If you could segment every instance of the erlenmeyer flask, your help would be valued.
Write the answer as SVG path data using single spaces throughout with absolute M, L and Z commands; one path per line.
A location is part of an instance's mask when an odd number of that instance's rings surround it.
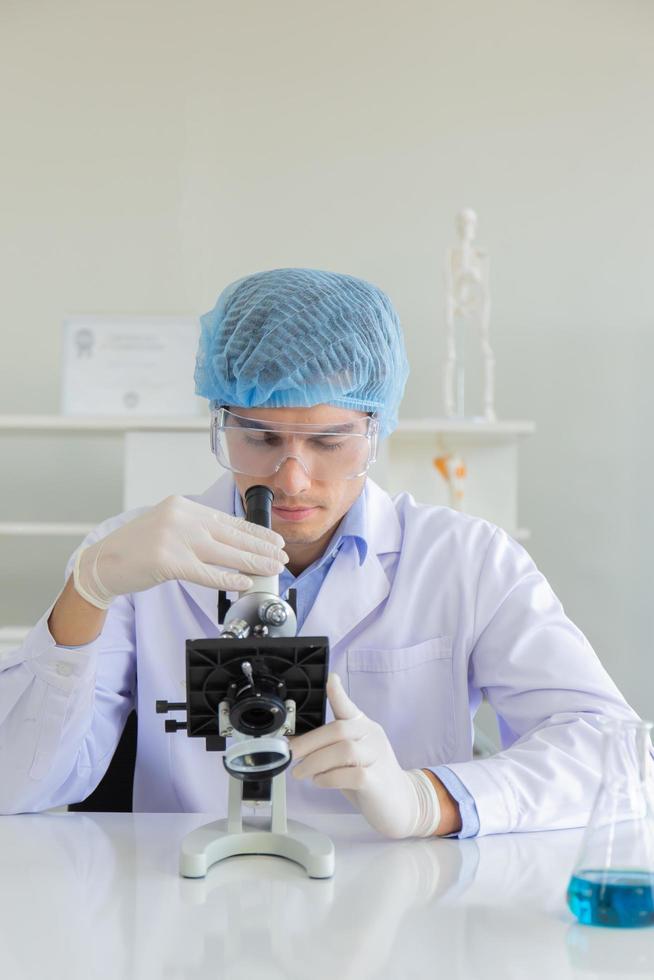
M 569 907 L 582 924 L 627 927 L 654 925 L 654 765 L 650 757 L 650 722 L 603 719 L 603 772 L 600 786 L 567 893 Z

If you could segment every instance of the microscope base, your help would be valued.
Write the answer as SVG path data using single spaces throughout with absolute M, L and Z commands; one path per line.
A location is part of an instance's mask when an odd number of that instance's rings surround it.
M 330 838 L 299 822 L 287 820 L 287 833 L 280 833 L 265 829 L 265 820 L 254 818 L 249 821 L 243 821 L 242 830 L 236 833 L 228 831 L 228 819 L 221 819 L 198 828 L 183 838 L 180 862 L 180 874 L 185 878 L 203 878 L 211 866 L 217 862 L 232 856 L 250 854 L 262 854 L 282 857 L 296 862 L 303 866 L 311 878 L 330 878 L 334 872 L 334 846 Z

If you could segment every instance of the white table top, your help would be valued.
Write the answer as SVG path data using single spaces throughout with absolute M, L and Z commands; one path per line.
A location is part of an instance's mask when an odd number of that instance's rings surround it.
M 332 880 L 310 880 L 300 866 L 279 858 L 260 856 L 235 857 L 213 867 L 205 879 L 182 879 L 178 874 L 179 843 L 186 833 L 213 818 L 197 814 L 108 814 L 50 813 L 0 817 L 0 977 L 15 980 L 43 977 L 53 980 L 204 980 L 323 980 L 442 978 L 446 980 L 533 980 L 654 977 L 654 930 L 612 930 L 578 925 L 565 907 L 565 892 L 582 834 L 578 831 L 496 836 L 472 840 L 384 841 L 356 815 L 313 817 L 312 826 L 332 836 L 336 846 L 336 873 Z

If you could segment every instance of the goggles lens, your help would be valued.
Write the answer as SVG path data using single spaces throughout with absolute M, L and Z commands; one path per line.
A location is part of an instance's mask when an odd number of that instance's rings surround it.
M 327 429 L 319 425 L 295 423 L 276 423 L 264 420 L 245 418 L 223 408 L 212 410 L 211 429 L 211 447 L 221 465 L 235 472 L 259 478 L 270 477 L 278 471 L 287 459 L 295 459 L 302 465 L 310 478 L 318 480 L 351 479 L 363 475 L 375 459 L 378 427 L 378 419 L 369 416 L 346 423 L 336 423 Z

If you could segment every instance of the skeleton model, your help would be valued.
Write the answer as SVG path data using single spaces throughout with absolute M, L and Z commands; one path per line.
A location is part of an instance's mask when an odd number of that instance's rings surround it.
M 447 348 L 444 377 L 445 416 L 463 418 L 469 415 L 470 398 L 466 406 L 465 348 L 470 348 L 474 335 L 478 335 L 482 364 L 483 402 L 481 406 L 481 417 L 486 421 L 494 421 L 496 417 L 494 407 L 494 368 L 495 360 L 489 341 L 490 300 L 488 254 L 475 246 L 477 219 L 476 212 L 464 208 L 457 217 L 458 244 L 448 250 L 446 265 L 446 306 Z

